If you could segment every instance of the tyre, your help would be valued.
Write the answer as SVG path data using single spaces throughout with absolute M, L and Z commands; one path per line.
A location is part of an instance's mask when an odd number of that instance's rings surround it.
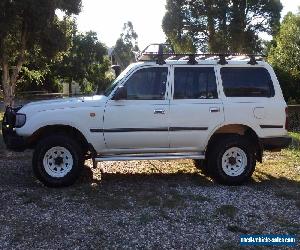
M 76 181 L 79 176 L 84 162 L 83 158 L 83 154 L 80 148 L 78 143 L 74 140 L 64 135 L 52 135 L 41 140 L 36 147 L 35 151 L 34 151 L 32 163 L 33 167 L 33 171 L 38 180 L 39 180 L 45 185 L 49 187 L 64 187 L 72 185 Z
M 255 151 L 249 140 L 245 137 L 236 135 L 231 135 L 229 136 L 225 136 L 219 139 L 212 147 L 208 157 L 208 162 L 210 170 L 215 180 L 222 184 L 231 185 L 239 185 L 250 179 L 255 169 L 256 161 L 255 155 Z

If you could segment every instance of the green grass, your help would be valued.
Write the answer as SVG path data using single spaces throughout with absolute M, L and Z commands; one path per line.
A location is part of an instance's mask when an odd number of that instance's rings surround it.
M 288 133 L 293 139 L 292 143 L 289 148 L 285 149 L 280 152 L 264 152 L 264 159 L 262 164 L 258 164 L 253 176 L 253 180 L 257 189 L 262 188 L 262 190 L 267 187 L 273 190 L 275 195 L 276 196 L 283 199 L 293 201 L 296 207 L 300 209 L 300 177 L 299 173 L 300 155 L 300 133 Z
M 300 133 L 292 132 L 288 133 L 290 134 L 290 137 L 291 135 L 293 139 L 300 141 Z
M 292 132 L 289 133 L 289 134 L 292 138 L 292 143 L 290 147 L 290 149 L 296 150 L 300 151 L 300 133 Z

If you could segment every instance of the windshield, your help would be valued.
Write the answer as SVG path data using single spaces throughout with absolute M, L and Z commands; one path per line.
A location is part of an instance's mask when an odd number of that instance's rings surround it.
M 109 87 L 105 90 L 104 95 L 108 97 L 115 88 L 120 82 L 127 74 L 135 65 L 136 64 L 131 64 L 111 83 Z

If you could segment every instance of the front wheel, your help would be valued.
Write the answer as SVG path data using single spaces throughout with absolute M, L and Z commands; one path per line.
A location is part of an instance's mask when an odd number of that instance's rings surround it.
M 249 179 L 252 175 L 255 169 L 256 161 L 255 156 L 255 152 L 250 142 L 246 137 L 240 136 L 231 135 L 220 138 L 217 143 L 215 143 L 213 147 L 212 152 L 210 152 L 208 161 L 210 170 L 212 171 L 213 175 L 217 181 L 223 184 L 232 185 L 238 185 L 243 183 Z
M 81 150 L 77 142 L 70 138 L 66 136 L 62 135 L 52 135 L 41 140 L 38 144 L 34 152 L 32 165 L 35 176 L 44 184 L 49 187 L 62 187 L 72 185 L 76 180 L 79 177 L 81 169 L 83 165 L 83 155 Z

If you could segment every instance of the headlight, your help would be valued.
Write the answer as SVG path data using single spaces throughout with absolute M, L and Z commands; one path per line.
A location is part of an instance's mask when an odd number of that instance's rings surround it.
M 24 126 L 26 122 L 26 116 L 25 114 L 21 114 L 17 113 L 16 115 L 16 119 L 15 126 L 16 128 L 20 128 Z

